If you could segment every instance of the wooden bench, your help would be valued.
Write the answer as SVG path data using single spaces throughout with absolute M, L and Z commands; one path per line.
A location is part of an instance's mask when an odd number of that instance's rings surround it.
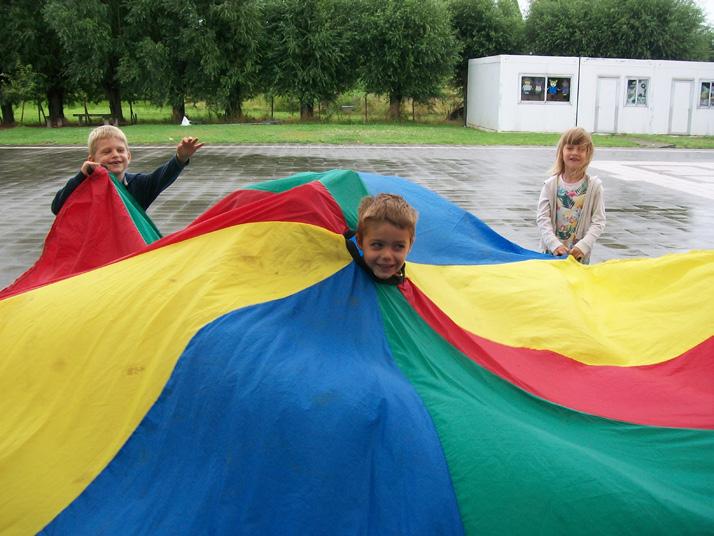
M 111 113 L 80 113 L 72 115 L 78 119 L 79 125 L 89 125 L 94 124 L 92 119 L 100 120 L 101 122 L 95 124 L 102 124 L 107 125 L 109 124 L 116 125 L 117 121 Z

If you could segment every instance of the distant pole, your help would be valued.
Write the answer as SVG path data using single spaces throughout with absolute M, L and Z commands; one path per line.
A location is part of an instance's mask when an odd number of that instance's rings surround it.
M 365 92 L 364 97 L 364 123 L 367 124 L 368 120 L 367 100 L 367 92 Z

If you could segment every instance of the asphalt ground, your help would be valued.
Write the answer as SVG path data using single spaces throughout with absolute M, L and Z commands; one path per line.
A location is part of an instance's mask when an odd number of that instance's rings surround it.
M 488 223 L 492 228 L 510 240 L 533 250 L 539 246 L 535 214 L 539 191 L 556 154 L 554 148 L 528 147 L 257 145 L 206 146 L 197 153 L 177 181 L 156 200 L 148 212 L 164 235 L 182 228 L 225 195 L 248 184 L 281 177 L 304 171 L 322 171 L 338 168 L 404 177 L 430 188 Z M 592 253 L 592 263 L 615 258 L 651 257 L 697 249 L 714 249 L 714 151 L 665 149 L 597 149 L 589 172 L 604 180 L 607 227 Z M 54 219 L 49 207 L 56 191 L 78 170 L 86 155 L 86 149 L 79 147 L 0 147 L 0 288 L 4 287 L 32 265 L 41 252 L 43 241 Z M 172 146 L 133 146 L 130 171 L 152 171 L 173 153 Z

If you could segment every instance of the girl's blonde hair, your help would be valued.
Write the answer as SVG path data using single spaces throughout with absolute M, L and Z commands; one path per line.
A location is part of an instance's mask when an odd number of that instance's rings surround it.
M 561 137 L 558 144 L 556 158 L 553 166 L 550 171 L 551 175 L 561 175 L 565 170 L 563 155 L 563 150 L 566 145 L 585 145 L 586 149 L 586 158 L 582 168 L 584 172 L 591 162 L 594 154 L 594 148 L 591 135 L 584 129 L 580 127 L 574 127 L 564 132 Z
M 88 147 L 89 155 L 91 156 L 95 154 L 96 146 L 99 140 L 110 138 L 116 138 L 122 141 L 128 150 L 128 142 L 126 137 L 122 130 L 112 125 L 104 125 L 96 128 L 91 131 L 88 138 Z
M 394 194 L 381 193 L 375 196 L 368 196 L 363 198 L 360 203 L 358 210 L 358 217 L 357 236 L 363 236 L 368 226 L 387 222 L 401 229 L 405 229 L 409 232 L 412 242 L 414 238 L 416 224 L 418 217 L 418 213 L 405 199 L 398 195 Z

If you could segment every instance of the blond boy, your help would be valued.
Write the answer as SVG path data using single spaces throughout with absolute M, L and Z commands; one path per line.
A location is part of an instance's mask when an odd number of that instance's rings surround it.
M 363 198 L 358 209 L 358 226 L 356 235 L 357 243 L 362 250 L 364 264 L 378 280 L 400 279 L 404 277 L 404 269 L 406 257 L 414 243 L 416 222 L 418 217 L 417 211 L 399 195 L 382 193 L 378 195 Z
M 126 136 L 119 128 L 106 124 L 91 131 L 88 140 L 88 158 L 82 165 L 78 174 L 69 180 L 67 184 L 56 194 L 51 207 L 53 213 L 57 214 L 68 198 L 84 179 L 90 176 L 96 167 L 102 166 L 114 175 L 126 188 L 142 208 L 146 210 L 162 191 L 172 184 L 197 150 L 203 146 L 196 137 L 184 137 L 177 146 L 175 155 L 167 162 L 150 174 L 138 173 L 126 173 L 131 160 L 131 156 Z

